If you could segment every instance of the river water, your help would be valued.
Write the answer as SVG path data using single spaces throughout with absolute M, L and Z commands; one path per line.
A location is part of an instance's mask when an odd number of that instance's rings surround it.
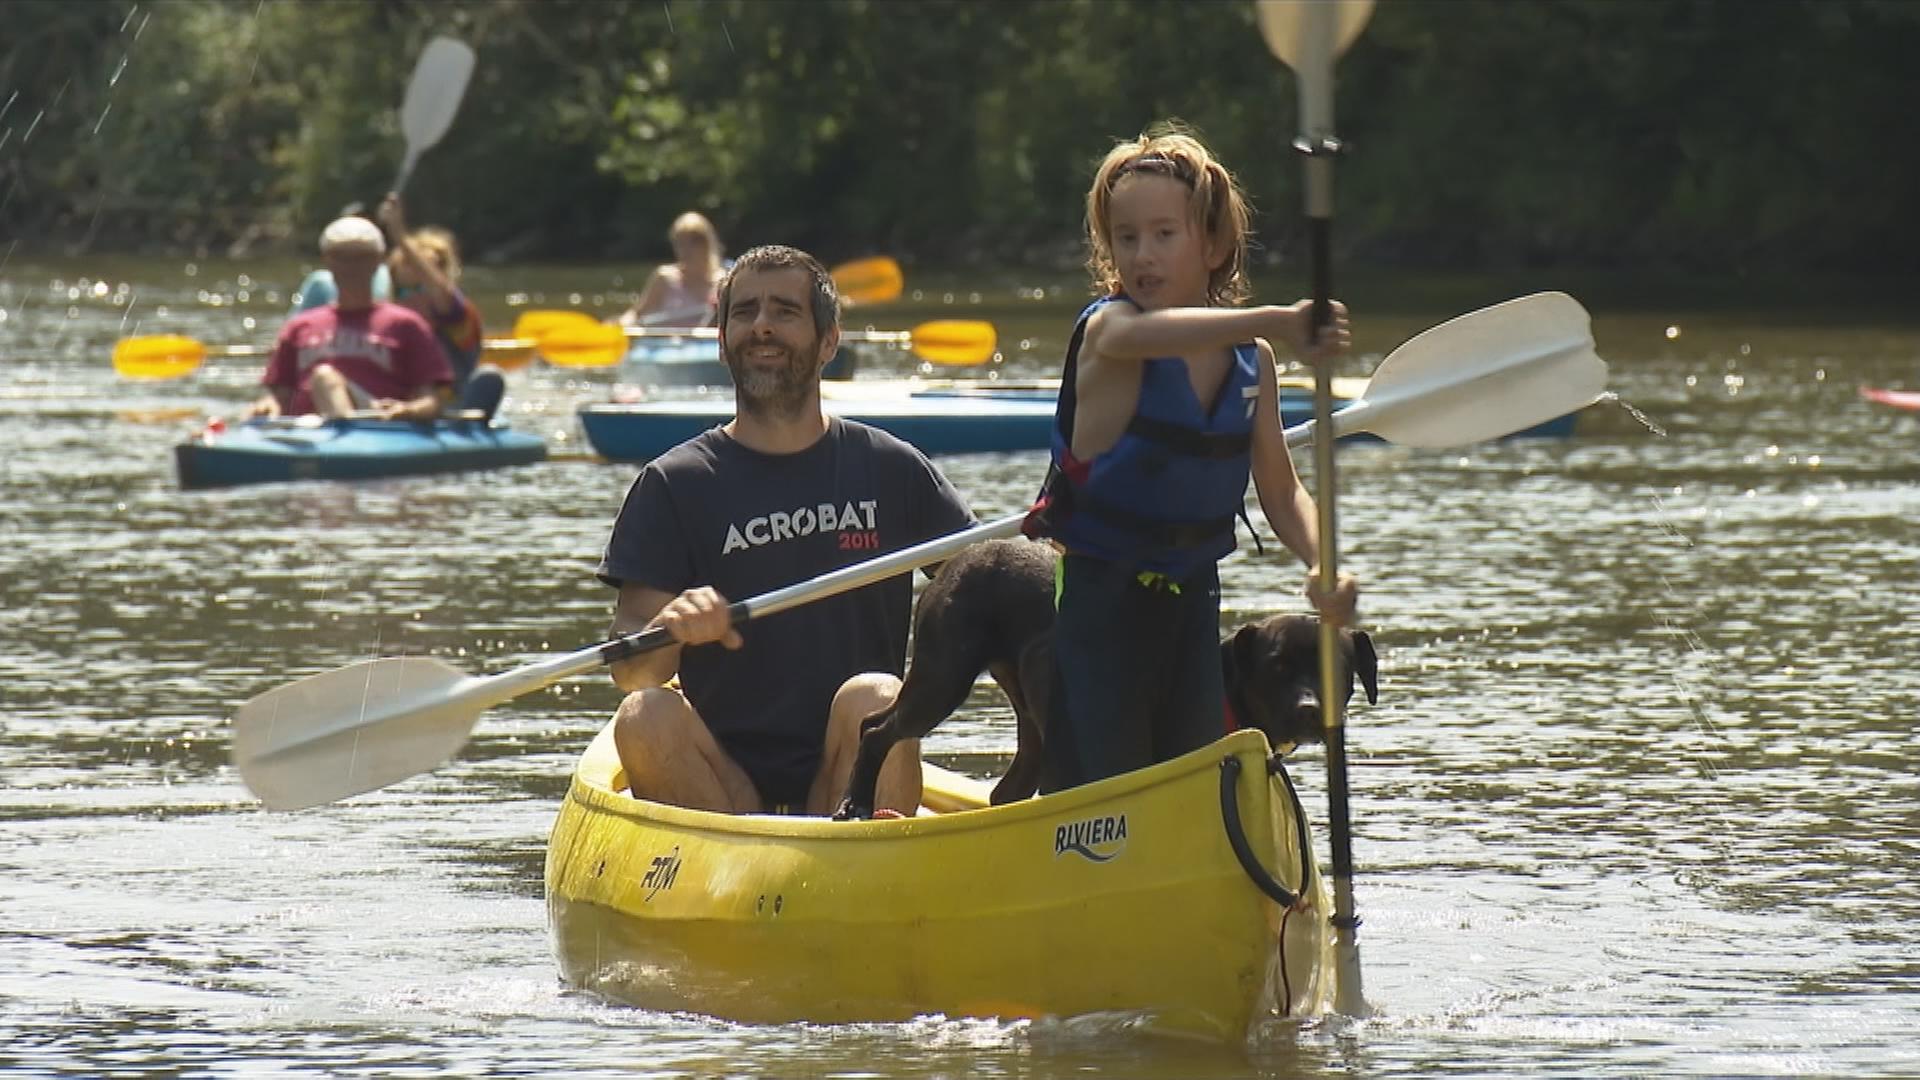
M 1270 1024 L 1242 1047 L 1174 1043 L 1104 1020 L 762 1027 L 635 1011 L 562 986 L 550 954 L 542 895 L 543 844 L 573 759 L 616 702 L 604 677 L 583 677 L 488 712 L 462 756 L 431 774 L 331 807 L 286 815 L 259 810 L 228 763 L 228 717 L 238 702 L 289 680 L 377 655 L 431 653 L 473 672 L 501 670 L 601 638 L 612 598 L 591 572 L 633 468 L 578 459 L 463 477 L 181 493 L 173 480 L 170 446 L 251 395 L 256 363 L 212 360 L 194 377 L 155 384 L 116 380 L 107 355 L 125 333 L 185 332 L 214 344 L 267 342 L 299 267 L 162 262 L 32 263 L 14 258 L 0 276 L 0 1072 L 46 1076 L 1015 1076 L 1920 1076 L 1920 783 L 1915 780 L 1913 583 L 1920 573 L 1917 421 L 1858 399 L 1858 384 L 1920 385 L 1912 320 L 1827 309 L 1587 301 L 1622 400 L 1587 411 L 1578 437 L 1425 452 L 1370 445 L 1341 454 L 1342 554 L 1365 583 L 1364 617 L 1382 653 L 1382 701 L 1350 718 L 1362 955 L 1374 1019 Z M 899 328 L 936 315 L 993 318 L 1013 377 L 1052 373 L 1076 301 L 1073 284 L 1008 277 L 927 284 L 900 306 L 855 312 L 855 323 Z M 1558 282 L 1470 283 L 1357 306 L 1356 374 L 1412 332 L 1459 311 Z M 615 305 L 631 269 L 475 270 L 472 290 L 489 308 Z M 508 418 L 576 451 L 575 404 L 609 397 L 619 373 L 535 368 L 511 377 Z M 1039 480 L 1041 455 L 946 458 L 942 464 L 983 517 L 1017 510 Z M 1223 564 L 1229 621 L 1297 606 L 1298 574 L 1267 546 Z M 985 687 L 927 743 L 934 758 L 979 765 L 1011 751 L 1010 714 Z M 1293 770 L 1318 828 L 1325 821 L 1321 757 L 1307 749 Z M 876 373 L 914 370 L 901 356 L 869 364 Z

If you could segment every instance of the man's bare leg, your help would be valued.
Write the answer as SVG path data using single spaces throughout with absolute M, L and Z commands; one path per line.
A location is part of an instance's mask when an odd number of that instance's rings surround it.
M 614 741 L 631 791 L 636 797 L 678 806 L 730 813 L 759 812 L 762 803 L 753 782 L 720 746 L 694 709 L 678 691 L 665 688 L 650 688 L 627 695 L 615 714 Z
M 333 418 L 350 416 L 355 410 L 351 383 L 335 368 L 328 364 L 320 364 L 313 370 L 308 388 L 315 412 L 324 417 Z
M 843 684 L 833 700 L 820 770 L 809 791 L 807 813 L 824 817 L 832 814 L 845 792 L 856 760 L 861 721 L 890 704 L 900 688 L 900 678 L 884 673 L 856 675 Z M 880 773 L 875 791 L 875 809 L 892 809 L 908 817 L 918 812 L 922 791 L 919 740 L 902 740 L 891 749 Z

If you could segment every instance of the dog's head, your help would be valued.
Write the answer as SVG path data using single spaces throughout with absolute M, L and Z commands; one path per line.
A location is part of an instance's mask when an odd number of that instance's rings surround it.
M 1320 627 L 1316 617 L 1279 615 L 1244 626 L 1221 644 L 1227 698 L 1240 725 L 1260 728 L 1274 747 L 1321 742 L 1325 737 L 1321 709 L 1319 653 Z M 1342 707 L 1353 694 L 1355 679 L 1364 687 L 1368 703 L 1378 703 L 1377 655 L 1365 631 L 1344 630 L 1340 632 Z

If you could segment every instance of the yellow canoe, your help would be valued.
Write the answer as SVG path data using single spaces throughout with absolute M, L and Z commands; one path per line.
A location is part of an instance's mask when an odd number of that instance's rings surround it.
M 1332 908 L 1297 801 L 1282 771 L 1269 775 L 1267 741 L 1258 731 L 1241 730 L 1204 749 L 1140 772 L 1003 807 L 984 807 L 988 785 L 927 765 L 927 806 L 916 818 L 865 822 L 692 811 L 627 796 L 609 727 L 583 753 L 552 832 L 545 869 L 549 917 L 562 976 L 574 984 L 644 1008 L 691 1011 L 743 1022 L 900 1020 L 923 1014 L 1024 1018 L 1114 1012 L 1142 1014 L 1152 1029 L 1237 1041 L 1257 1018 L 1322 1013 L 1333 999 Z M 1244 854 L 1237 856 L 1228 820 L 1236 820 Z

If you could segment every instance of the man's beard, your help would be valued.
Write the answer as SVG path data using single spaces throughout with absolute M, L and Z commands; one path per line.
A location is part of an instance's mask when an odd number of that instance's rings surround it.
M 773 369 L 747 361 L 743 354 L 747 349 L 762 347 L 760 343 L 749 343 L 738 350 L 726 350 L 725 361 L 735 386 L 737 411 L 768 419 L 791 419 L 798 415 L 810 400 L 815 388 L 817 373 L 813 358 L 818 354 L 818 340 L 802 352 L 778 345 L 786 354 L 786 362 Z

